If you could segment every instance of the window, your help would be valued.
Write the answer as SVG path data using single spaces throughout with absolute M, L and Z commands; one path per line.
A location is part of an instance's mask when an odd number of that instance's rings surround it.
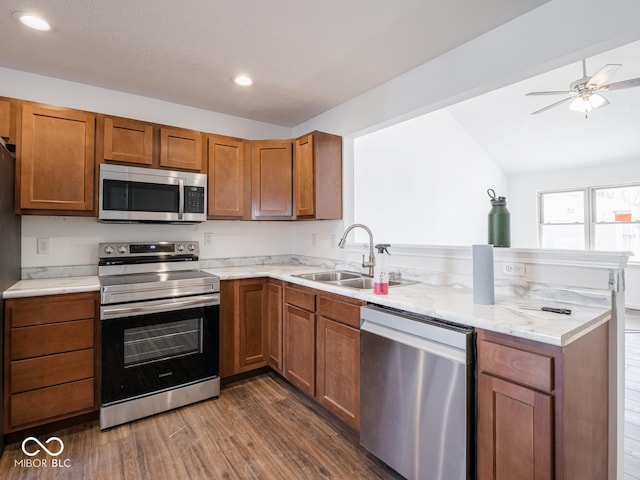
M 539 192 L 539 245 L 544 248 L 587 249 L 619 251 L 630 251 L 640 256 L 640 184 L 584 188 L 560 191 Z

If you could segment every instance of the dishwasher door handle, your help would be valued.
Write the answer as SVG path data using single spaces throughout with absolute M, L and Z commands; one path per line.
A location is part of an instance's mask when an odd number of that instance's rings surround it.
M 361 332 L 368 332 L 409 346 L 464 365 L 468 363 L 467 354 L 465 350 L 457 348 L 434 341 L 427 338 L 420 337 L 387 327 L 362 318 Z

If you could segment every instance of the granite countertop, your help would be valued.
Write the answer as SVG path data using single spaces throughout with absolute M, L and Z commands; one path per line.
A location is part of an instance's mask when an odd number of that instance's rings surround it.
M 471 290 L 446 286 L 436 286 L 420 283 L 391 287 L 387 296 L 374 295 L 371 290 L 359 290 L 302 279 L 291 275 L 321 271 L 319 267 L 300 265 L 265 265 L 204 268 L 204 271 L 217 275 L 223 280 L 263 277 L 270 277 L 354 298 L 373 303 L 489 330 L 554 345 L 565 346 L 610 319 L 610 310 L 606 308 L 565 303 L 557 300 L 549 300 L 544 303 L 514 296 L 497 296 L 495 305 L 474 305 Z M 99 291 L 100 284 L 97 276 L 20 280 L 2 294 L 5 299 L 78 292 Z M 518 305 L 547 306 L 572 309 L 571 316 L 519 308 Z

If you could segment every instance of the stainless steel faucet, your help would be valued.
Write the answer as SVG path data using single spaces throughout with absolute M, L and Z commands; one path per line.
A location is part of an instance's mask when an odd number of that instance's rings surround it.
M 366 225 L 362 224 L 353 224 L 348 226 L 338 244 L 338 248 L 344 248 L 346 241 L 347 236 L 350 231 L 355 228 L 359 227 L 363 229 L 368 233 L 369 237 L 369 260 L 365 262 L 365 255 L 363 254 L 362 268 L 368 268 L 370 277 L 373 277 L 374 273 L 375 259 L 374 253 L 373 236 L 371 231 Z

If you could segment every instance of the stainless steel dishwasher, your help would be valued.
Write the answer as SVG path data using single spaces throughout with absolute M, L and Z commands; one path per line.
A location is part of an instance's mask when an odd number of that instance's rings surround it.
M 475 406 L 473 358 L 474 346 L 472 328 L 392 309 L 370 305 L 361 308 L 361 411 L 360 442 L 363 447 L 408 479 L 448 480 L 461 480 L 475 478 Z

